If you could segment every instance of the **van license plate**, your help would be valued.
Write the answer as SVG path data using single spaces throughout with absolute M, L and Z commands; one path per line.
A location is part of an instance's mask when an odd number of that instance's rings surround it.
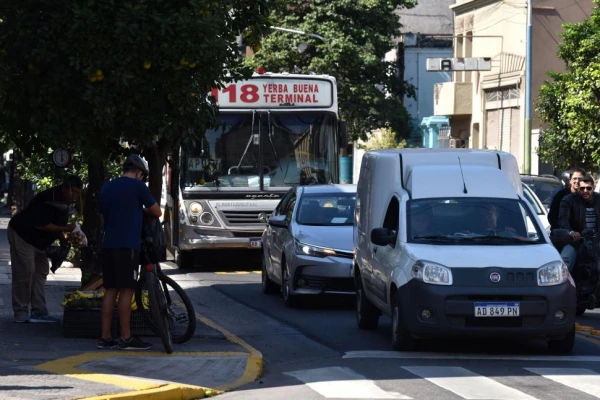
M 250 242 L 250 247 L 253 248 L 261 248 L 262 243 L 262 239 L 251 239 Z
M 519 317 L 520 313 L 520 304 L 512 302 L 513 303 L 475 303 L 474 316 L 477 317 Z

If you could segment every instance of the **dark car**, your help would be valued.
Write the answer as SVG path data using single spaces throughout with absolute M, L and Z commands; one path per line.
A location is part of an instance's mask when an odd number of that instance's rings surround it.
M 553 176 L 521 175 L 521 181 L 529 187 L 537 196 L 545 207 L 549 209 L 552 198 L 557 189 L 563 188 L 562 182 L 557 178 Z

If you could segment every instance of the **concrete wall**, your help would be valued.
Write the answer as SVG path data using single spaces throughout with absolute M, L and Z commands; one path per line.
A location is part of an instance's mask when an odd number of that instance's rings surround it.
M 444 72 L 426 72 L 426 59 L 437 57 L 452 57 L 452 49 L 405 47 L 405 80 L 416 87 L 417 91 L 417 99 L 412 99 L 405 96 L 404 104 L 411 117 L 416 120 L 419 124 L 424 117 L 428 117 L 434 115 L 434 86 L 436 83 L 447 82 L 451 80 L 451 74 Z
M 534 129 L 539 128 L 541 123 L 535 112 L 535 103 L 541 86 L 545 80 L 551 80 L 547 75 L 548 71 L 564 72 L 564 62 L 557 57 L 558 45 L 563 39 L 558 35 L 563 31 L 562 24 L 582 21 L 590 16 L 595 3 L 590 0 L 533 0 L 532 19 L 532 48 L 533 52 L 532 63 L 532 100 L 534 104 L 532 111 L 532 125 Z
M 453 31 L 453 13 L 449 7 L 454 3 L 454 0 L 421 0 L 413 9 L 401 9 L 394 12 L 400 16 L 400 21 L 403 26 L 401 29 L 402 33 L 409 32 L 428 34 L 444 34 L 451 35 Z

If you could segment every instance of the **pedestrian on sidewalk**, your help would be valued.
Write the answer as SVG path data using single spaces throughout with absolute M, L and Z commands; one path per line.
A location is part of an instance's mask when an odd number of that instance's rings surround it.
M 104 231 L 102 247 L 102 267 L 103 285 L 105 289 L 102 306 L 102 335 L 97 345 L 100 349 L 117 348 L 127 350 L 143 350 L 151 348 L 151 344 L 142 342 L 139 338 L 132 336 L 130 325 L 132 299 L 136 285 L 140 256 L 143 218 L 144 214 L 157 218 L 161 216 L 161 209 L 145 183 L 149 174 L 147 162 L 138 155 L 130 154 L 123 163 L 123 175 L 102 186 L 100 197 L 100 206 Z M 111 336 L 111 326 L 117 295 L 120 330 L 120 338 L 118 342 Z
M 61 185 L 43 191 L 35 196 L 25 209 L 10 219 L 7 234 L 10 247 L 12 278 L 12 304 L 15 321 L 20 323 L 27 322 L 37 323 L 58 322 L 58 319 L 49 316 L 45 299 L 45 285 L 50 266 L 46 252 L 47 248 L 58 239 L 63 245 L 67 241 L 65 233 L 74 231 L 75 224 L 67 224 L 71 207 L 80 196 L 83 184 L 80 178 L 76 176 L 68 176 Z M 28 312 L 31 307 L 31 316 Z

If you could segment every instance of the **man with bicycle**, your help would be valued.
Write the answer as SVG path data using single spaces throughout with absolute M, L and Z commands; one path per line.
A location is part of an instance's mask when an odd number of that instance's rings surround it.
M 579 180 L 578 189 L 578 193 L 573 193 L 564 197 L 560 204 L 560 208 L 558 222 L 559 228 L 568 230 L 573 242 L 572 244 L 568 244 L 562 249 L 561 254 L 562 258 L 566 260 L 570 272 L 572 272 L 576 264 L 577 252 L 581 242 L 580 241 L 582 232 L 586 230 L 598 231 L 600 227 L 600 196 L 595 195 L 594 191 L 594 180 L 590 175 L 586 175 Z
M 125 350 L 145 350 L 150 348 L 151 344 L 145 343 L 138 338 L 131 335 L 130 322 L 132 300 L 137 282 L 138 269 L 140 262 L 141 236 L 144 213 L 151 217 L 160 218 L 162 211 L 145 183 L 149 174 L 147 162 L 136 154 L 129 154 L 123 165 L 123 175 L 104 185 L 101 190 L 100 203 L 104 233 L 102 248 L 102 263 L 103 285 L 106 290 L 103 298 L 102 309 L 102 335 L 97 345 L 99 349 L 117 348 Z M 120 338 L 117 342 L 111 335 L 111 325 L 117 297 L 120 328 Z

